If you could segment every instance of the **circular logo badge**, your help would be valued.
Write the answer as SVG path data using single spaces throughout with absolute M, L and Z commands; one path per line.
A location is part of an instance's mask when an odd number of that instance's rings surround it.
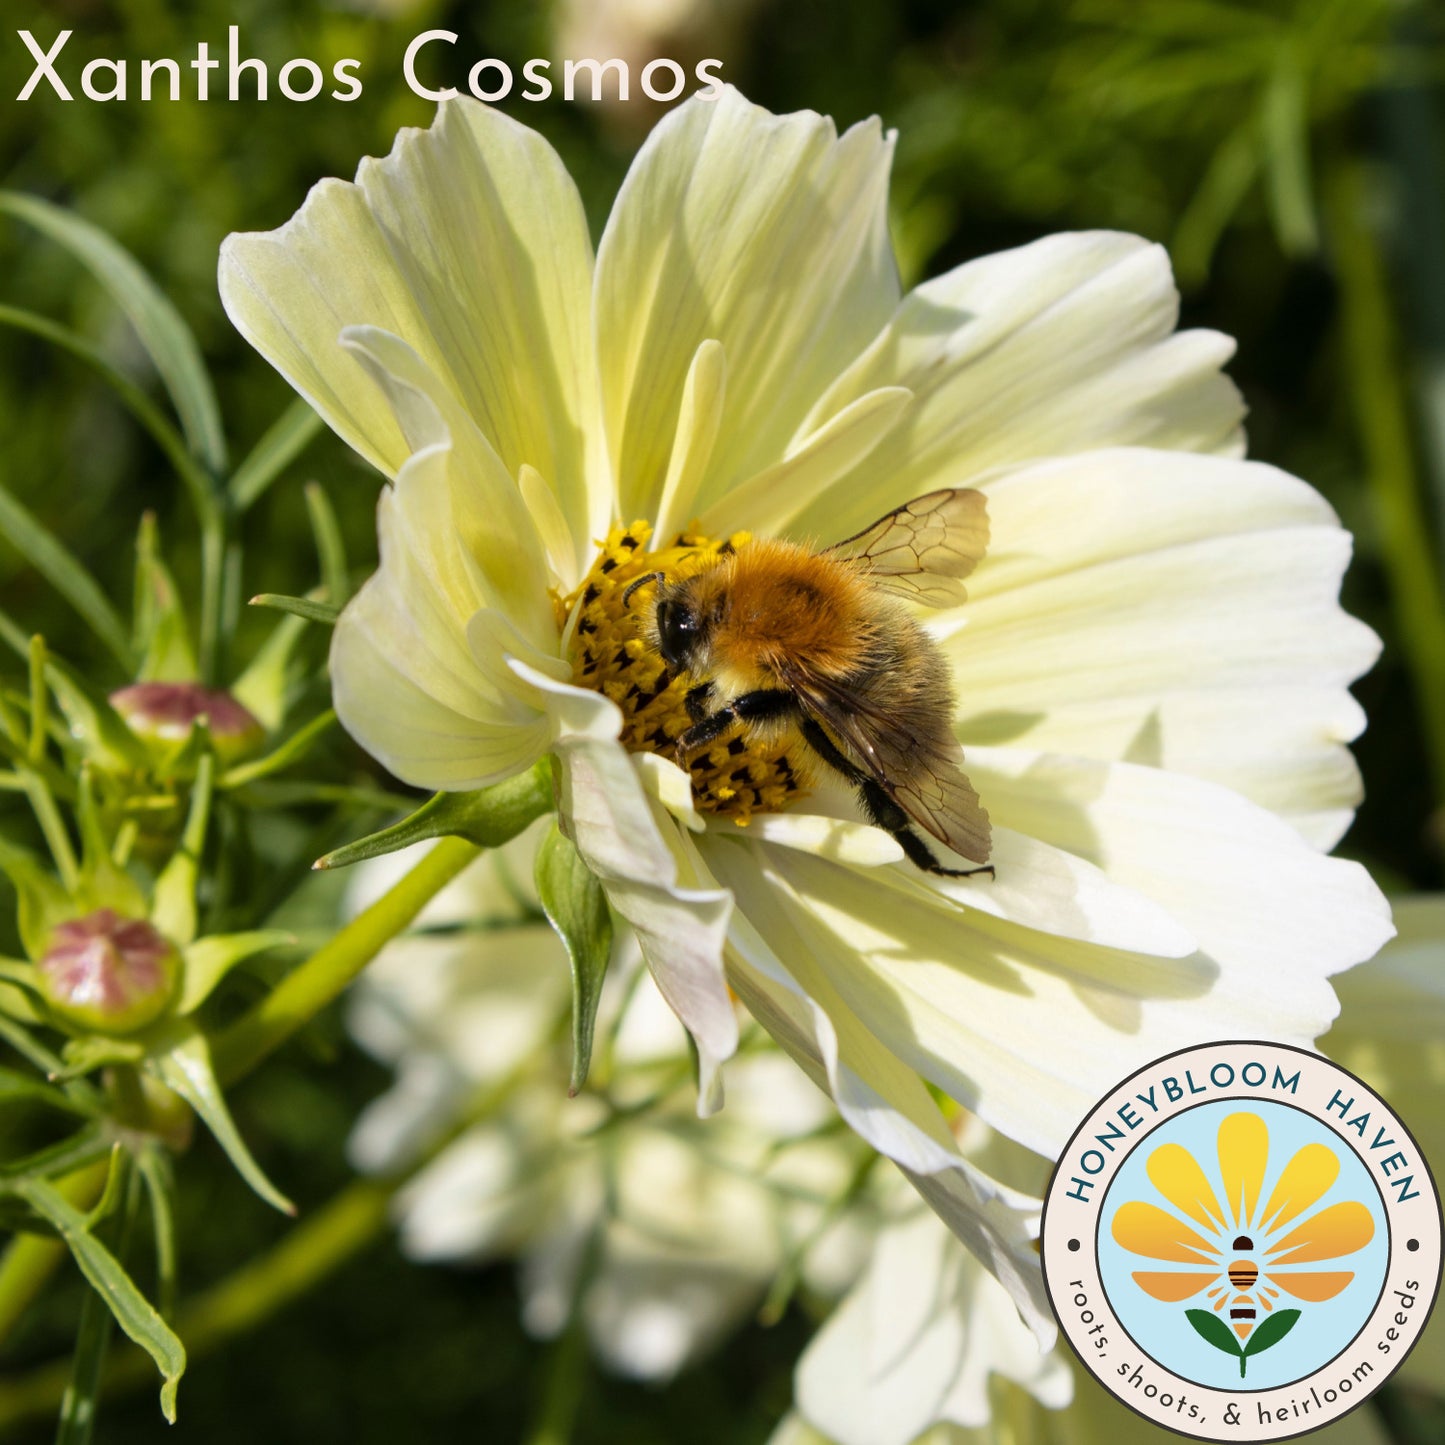
M 1317 1429 L 1357 1406 L 1386 1380 L 1421 1336 L 1440 1285 L 1441 1206 L 1429 1169 L 1414 1139 L 1388 1105 L 1363 1082 L 1319 1055 L 1277 1044 L 1234 1042 L 1201 1046 L 1161 1059 L 1117 1085 L 1084 1120 L 1058 1161 L 1045 1202 L 1041 1246 L 1046 1287 L 1063 1332 L 1083 1364 L 1114 1396 L 1152 1422 L 1181 1433 L 1214 1441 L 1283 1439 Z

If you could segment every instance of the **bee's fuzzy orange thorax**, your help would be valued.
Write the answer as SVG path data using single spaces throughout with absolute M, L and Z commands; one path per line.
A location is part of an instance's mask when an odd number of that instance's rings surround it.
M 778 664 L 786 657 L 807 656 L 811 669 L 824 676 L 842 676 L 853 670 L 865 655 L 872 630 L 867 580 L 856 568 L 789 542 L 755 539 L 701 582 L 702 587 L 722 589 L 728 599 L 713 642 L 713 652 L 720 668 L 748 686 L 776 684 Z

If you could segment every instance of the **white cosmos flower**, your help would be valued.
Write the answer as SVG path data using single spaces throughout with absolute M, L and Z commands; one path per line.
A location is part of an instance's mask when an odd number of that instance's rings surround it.
M 1373 663 L 1377 639 L 1336 604 L 1351 541 L 1325 502 L 1302 481 L 1242 459 L 1241 400 L 1221 371 L 1233 343 L 1210 331 L 1176 333 L 1177 299 L 1164 251 L 1127 234 L 1071 233 L 968 263 L 901 297 L 885 224 L 891 135 L 869 120 L 841 136 L 818 114 L 770 115 L 729 89 L 680 105 L 655 128 L 627 175 L 594 256 L 577 189 L 545 140 L 499 112 L 459 98 L 348 183 L 327 179 L 279 231 L 231 236 L 221 252 L 220 289 L 231 319 L 348 442 L 393 480 L 380 505 L 381 567 L 340 618 L 331 657 L 336 707 L 349 732 L 401 779 L 432 789 L 471 789 L 510 776 L 550 751 L 559 762 L 562 822 L 636 936 L 660 990 L 697 1041 L 705 1108 L 739 1033 L 729 988 L 830 1093 L 860 1135 L 897 1161 L 1048 1332 L 1024 1204 L 964 1161 L 929 1088 L 948 1094 L 1004 1133 L 1048 1155 L 1105 1088 L 1143 1061 L 1211 1036 L 1312 1040 L 1337 1008 L 1326 976 L 1369 957 L 1390 933 L 1387 907 L 1361 868 L 1322 856 L 1348 825 L 1360 788 L 1346 745 L 1363 723 L 1346 686 Z M 953 672 L 966 767 L 993 821 L 995 880 L 925 877 L 839 799 L 821 795 L 775 812 L 778 789 L 731 797 L 724 754 L 696 808 L 685 776 L 641 737 L 642 679 L 661 668 L 638 635 L 592 659 L 563 600 L 652 566 L 684 528 L 833 541 L 930 489 L 961 484 L 986 493 L 992 540 L 963 606 L 928 617 Z
M 640 964 L 634 949 L 613 968 L 597 1025 L 606 1091 L 569 1099 L 556 1083 L 567 1063 L 558 1053 L 569 1002 L 568 964 L 561 945 L 535 909 L 526 916 L 533 837 L 526 837 L 469 868 L 430 905 L 417 932 L 389 943 L 351 997 L 348 1020 L 355 1038 L 396 1070 L 396 1083 L 365 1110 L 349 1142 L 352 1161 L 367 1173 L 411 1169 L 449 1133 L 457 1133 L 397 1194 L 394 1210 L 402 1250 L 418 1262 L 520 1260 L 524 1325 L 545 1338 L 565 1328 L 577 1300 L 593 1351 L 608 1368 L 633 1377 L 663 1381 L 696 1359 L 755 1312 L 770 1284 L 795 1257 L 811 1287 L 835 1295 L 857 1271 L 866 1236 L 853 1218 L 829 1225 L 828 1205 L 846 1192 L 865 1152 L 852 1135 L 823 1128 L 836 1118 L 826 1098 L 774 1048 L 750 1049 L 733 1064 L 730 1106 L 723 1119 L 703 1124 L 686 1104 L 684 1084 L 692 1072 L 684 1033 L 654 990 L 632 987 Z M 363 865 L 351 898 L 360 907 L 415 860 L 409 853 Z M 494 1100 L 483 1118 L 456 1132 L 478 1096 Z

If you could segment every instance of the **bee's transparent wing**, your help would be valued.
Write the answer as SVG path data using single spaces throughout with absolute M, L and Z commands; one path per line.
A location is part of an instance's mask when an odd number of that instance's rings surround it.
M 991 849 L 990 818 L 962 768 L 963 752 L 951 738 L 920 736 L 873 709 L 855 695 L 845 693 L 797 665 L 783 669 L 782 681 L 793 691 L 803 709 L 832 734 L 848 757 L 864 772 L 871 776 L 910 819 L 953 851 L 974 863 L 987 863 Z
M 826 553 L 864 564 L 878 587 L 907 599 L 934 608 L 952 607 L 966 600 L 962 581 L 972 572 L 984 555 L 990 535 L 984 495 L 974 489 L 945 489 L 923 495 L 889 513 L 859 533 L 827 549 Z

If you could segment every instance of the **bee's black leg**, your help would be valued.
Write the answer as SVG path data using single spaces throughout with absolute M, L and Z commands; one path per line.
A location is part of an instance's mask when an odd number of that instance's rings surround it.
M 708 716 L 706 703 L 713 690 L 711 682 L 705 682 L 692 687 L 685 696 L 684 702 L 688 714 L 694 724 L 699 724 Z
M 743 694 L 713 713 L 704 716 L 678 737 L 676 746 L 679 754 L 690 752 L 713 741 L 739 721 L 763 721 L 784 717 L 796 710 L 797 702 L 793 694 L 785 690 L 758 690 Z M 695 716 L 693 698 L 701 689 L 695 688 L 687 696 L 688 715 Z M 707 693 L 697 700 L 700 708 Z M 710 684 L 702 684 L 703 688 L 710 690 Z
M 800 726 L 805 739 L 819 757 L 857 787 L 861 807 L 871 822 L 892 835 L 912 863 L 923 871 L 944 877 L 996 876 L 993 864 L 967 869 L 951 869 L 940 863 L 928 845 L 916 832 L 907 814 L 877 781 L 851 762 L 836 746 L 821 725 L 806 716 Z

